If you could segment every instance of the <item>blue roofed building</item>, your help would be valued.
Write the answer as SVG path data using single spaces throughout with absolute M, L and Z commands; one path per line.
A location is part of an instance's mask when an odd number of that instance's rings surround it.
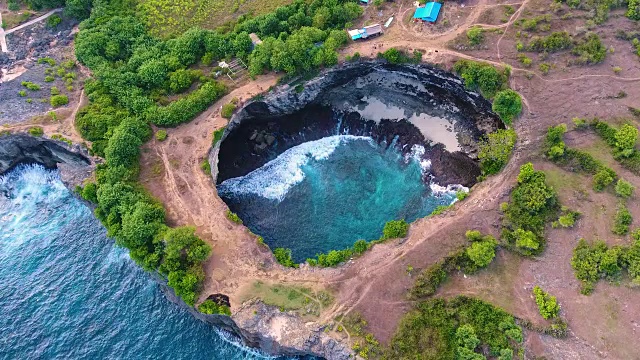
M 419 20 L 427 22 L 436 22 L 438 16 L 441 8 L 442 4 L 437 2 L 429 2 L 423 7 L 418 7 L 415 12 L 413 18 L 415 20 Z

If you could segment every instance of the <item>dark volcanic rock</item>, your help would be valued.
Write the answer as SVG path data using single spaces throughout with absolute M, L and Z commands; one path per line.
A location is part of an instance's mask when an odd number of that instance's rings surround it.
M 55 141 L 31 136 L 24 134 L 9 135 L 0 136 L 0 175 L 4 174 L 20 164 L 40 164 L 49 169 L 56 169 L 60 163 L 64 169 L 62 172 L 64 182 L 68 184 L 76 184 L 80 182 L 82 175 L 91 173 L 91 162 L 87 156 L 82 154 L 83 149 L 78 146 L 73 149 L 69 149 L 62 143 Z
M 273 159 L 286 150 L 302 143 L 340 134 L 370 136 L 383 146 L 394 145 L 404 153 L 411 152 L 415 145 L 425 147 L 424 158 L 431 161 L 430 175 L 426 180 L 434 179 L 439 185 L 460 184 L 471 187 L 480 173 L 477 159 L 478 141 L 483 135 L 504 127 L 498 116 L 491 111 L 491 104 L 477 93 L 467 91 L 461 80 L 452 74 L 427 65 L 392 65 L 375 61 L 347 64 L 327 71 L 305 85 L 302 92 L 286 85 L 258 100 L 249 103 L 233 117 L 213 157 L 214 175 L 218 184 L 227 179 L 244 175 Z M 430 128 L 430 118 L 441 119 L 450 125 L 446 130 L 454 132 L 459 148 L 448 151 L 443 144 L 436 142 L 437 129 Z M 395 109 L 396 118 L 387 118 L 384 109 L 372 115 L 364 111 L 372 98 L 387 108 Z M 415 116 L 428 115 L 419 128 Z

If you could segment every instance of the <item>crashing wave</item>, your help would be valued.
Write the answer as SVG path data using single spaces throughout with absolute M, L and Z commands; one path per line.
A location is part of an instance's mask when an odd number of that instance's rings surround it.
M 433 196 L 448 196 L 455 195 L 457 192 L 462 191 L 468 193 L 470 189 L 466 187 L 459 184 L 451 184 L 446 186 L 442 186 L 432 181 L 430 184 L 430 188 Z M 455 196 L 454 197 L 451 203 L 452 204 L 459 200 Z
M 431 167 L 431 163 L 430 159 L 425 159 L 424 156 L 427 150 L 421 145 L 415 144 L 411 147 L 411 151 L 405 155 L 405 163 L 407 163 L 412 160 L 413 160 L 419 163 L 422 170 L 422 173 L 426 175 L 429 171 Z
M 375 143 L 371 137 L 347 135 L 336 135 L 304 143 L 286 150 L 275 159 L 244 176 L 228 179 L 221 183 L 218 187 L 219 194 L 255 194 L 268 199 L 281 201 L 292 187 L 304 180 L 305 176 L 302 167 L 312 160 L 322 160 L 328 158 L 338 146 L 346 142 L 358 140 L 367 141 L 374 147 Z

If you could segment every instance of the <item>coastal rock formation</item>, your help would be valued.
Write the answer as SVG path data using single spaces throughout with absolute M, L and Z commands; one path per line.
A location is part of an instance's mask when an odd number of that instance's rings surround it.
M 59 169 L 64 183 L 68 186 L 73 186 L 79 184 L 92 173 L 91 161 L 86 154 L 86 150 L 77 145 L 70 149 L 65 143 L 38 137 L 34 137 L 26 134 L 14 134 L 8 135 L 0 136 L 0 176 L 21 164 L 39 164 L 49 169 Z
M 426 149 L 420 157 L 431 162 L 429 181 L 433 178 L 439 185 L 460 184 L 471 187 L 480 173 L 477 160 L 478 140 L 485 134 L 504 127 L 498 116 L 492 112 L 490 103 L 478 94 L 466 90 L 461 80 L 452 74 L 428 65 L 393 65 L 376 61 L 345 64 L 325 72 L 313 80 L 293 87 L 285 86 L 261 98 L 252 100 L 233 117 L 220 143 L 217 156 L 211 163 L 218 185 L 226 179 L 242 176 L 263 165 L 291 147 L 332 135 L 343 134 L 370 136 L 383 146 L 395 146 L 406 154 L 415 151 L 415 145 Z

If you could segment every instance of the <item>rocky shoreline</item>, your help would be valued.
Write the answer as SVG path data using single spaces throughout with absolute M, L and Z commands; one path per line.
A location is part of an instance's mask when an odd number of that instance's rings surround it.
M 7 173 L 19 165 L 24 164 L 39 164 L 48 169 L 56 169 L 60 170 L 61 177 L 64 184 L 71 189 L 93 175 L 94 165 L 85 148 L 79 145 L 70 146 L 63 142 L 29 135 L 21 133 L 0 136 L 0 175 Z
M 237 112 L 231 120 L 219 145 L 212 153 L 218 152 L 210 160 L 217 185 L 227 179 L 244 175 L 273 159 L 286 150 L 302 143 L 337 134 L 370 136 L 383 146 L 396 146 L 405 154 L 413 151 L 416 144 L 425 148 L 422 158 L 431 161 L 429 178 L 444 186 L 452 184 L 473 185 L 480 172 L 477 160 L 478 142 L 483 135 L 504 127 L 498 116 L 492 112 L 490 103 L 478 94 L 466 90 L 461 80 L 452 74 L 428 65 L 393 65 L 377 61 L 367 61 L 346 64 L 326 71 L 312 81 L 294 86 L 283 86 L 261 98 L 254 99 Z M 416 125 L 416 116 L 425 114 L 430 119 L 443 120 L 447 130 L 457 143 L 457 149 L 448 149 L 427 131 Z M 366 113 L 367 99 L 374 99 L 382 105 L 381 118 L 375 119 Z M 391 114 L 386 109 L 395 109 L 395 117 L 384 117 Z

